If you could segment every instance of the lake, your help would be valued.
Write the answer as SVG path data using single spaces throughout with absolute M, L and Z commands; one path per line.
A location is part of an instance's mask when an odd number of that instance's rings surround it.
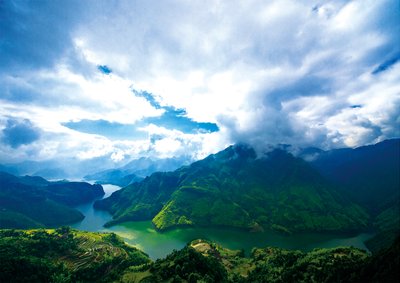
M 128 243 L 144 251 L 153 259 L 164 257 L 174 249 L 179 250 L 192 240 L 200 238 L 212 240 L 230 249 L 243 249 L 248 255 L 253 247 L 260 247 L 273 246 L 288 249 L 296 249 L 304 251 L 308 251 L 317 248 L 330 248 L 340 246 L 351 246 L 367 250 L 364 241 L 372 237 L 372 233 L 363 233 L 354 235 L 350 235 L 327 233 L 304 233 L 293 235 L 282 235 L 272 231 L 253 233 L 234 229 L 220 228 L 180 228 L 160 233 L 155 230 L 151 221 L 129 222 L 104 229 L 103 224 L 112 219 L 111 215 L 107 212 L 93 209 L 93 203 L 91 203 L 75 207 L 79 210 L 87 217 L 81 222 L 71 225 L 73 228 L 90 231 L 95 231 L 114 232 L 123 238 Z M 106 193 L 104 197 L 108 197 L 113 192 L 121 188 L 117 186 L 111 185 L 102 185 Z

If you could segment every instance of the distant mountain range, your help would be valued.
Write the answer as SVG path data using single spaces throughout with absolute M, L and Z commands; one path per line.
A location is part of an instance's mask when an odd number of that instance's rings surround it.
M 95 208 L 109 210 L 115 219 L 106 225 L 112 225 L 120 222 L 151 219 L 159 231 L 179 226 L 227 226 L 252 230 L 265 229 L 272 229 L 288 233 L 299 231 L 357 231 L 368 226 L 368 215 L 363 208 L 338 193 L 337 188 L 308 163 L 281 149 L 276 149 L 267 153 L 261 157 L 257 157 L 255 151 L 247 145 L 235 145 L 201 160 L 172 172 L 156 173 L 113 194 L 109 198 L 95 202 Z
M 104 195 L 103 188 L 99 185 L 92 185 L 82 182 L 69 182 L 65 181 L 55 182 L 50 182 L 40 177 L 33 177 L 29 176 L 19 177 L 4 172 L 0 172 L 0 228 L 17 228 L 52 227 L 76 222 L 84 218 L 83 214 L 72 207 L 84 203 L 89 202 Z
M 155 172 L 164 172 L 176 170 L 178 168 L 189 163 L 189 157 L 183 157 L 158 159 L 154 158 L 145 158 L 145 157 L 133 160 L 124 166 L 119 168 L 113 169 L 104 170 L 93 174 L 89 174 L 83 177 L 86 181 L 95 181 L 100 184 L 111 184 L 119 186 L 124 187 L 135 182 L 138 182 Z
M 97 181 L 100 183 L 110 183 L 120 185 L 116 183 L 120 179 L 126 178 L 122 181 L 122 185 L 131 180 L 128 175 L 134 174 L 141 178 L 145 177 L 156 171 L 172 171 L 184 165 L 188 164 L 193 160 L 188 156 L 183 156 L 171 158 L 156 158 L 144 157 L 132 160 L 129 162 L 123 161 L 115 162 L 107 155 L 102 157 L 83 160 L 75 158 L 51 159 L 53 160 L 35 161 L 28 160 L 17 163 L 6 163 L 0 164 L 0 171 L 19 176 L 27 175 L 34 176 L 40 176 L 50 180 L 67 179 L 80 180 L 84 178 L 89 181 Z

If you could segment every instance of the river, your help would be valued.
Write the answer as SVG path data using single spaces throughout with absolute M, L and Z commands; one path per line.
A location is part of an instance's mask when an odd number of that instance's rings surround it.
M 364 241 L 374 235 L 369 233 L 364 233 L 349 235 L 333 233 L 304 233 L 293 235 L 283 235 L 270 231 L 265 232 L 251 233 L 234 229 L 218 228 L 189 228 L 175 229 L 165 232 L 160 233 L 156 231 L 152 225 L 151 221 L 129 222 L 104 229 L 103 224 L 112 219 L 111 215 L 107 212 L 93 209 L 93 203 L 75 207 L 85 215 L 85 219 L 78 223 L 71 225 L 71 227 L 82 230 L 95 231 L 114 232 L 124 238 L 126 242 L 144 251 L 153 259 L 164 257 L 174 249 L 178 250 L 182 248 L 191 240 L 200 238 L 212 240 L 230 249 L 243 249 L 248 255 L 253 247 L 260 247 L 273 246 L 288 249 L 296 249 L 304 251 L 308 251 L 317 248 L 330 248 L 340 246 L 351 246 L 367 250 Z M 105 193 L 104 199 L 120 188 L 113 185 L 103 185 Z

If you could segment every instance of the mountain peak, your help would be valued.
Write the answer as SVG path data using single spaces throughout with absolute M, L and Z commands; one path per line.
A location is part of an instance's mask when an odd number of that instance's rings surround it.
M 126 221 L 151 219 L 158 229 L 163 230 L 178 226 L 227 226 L 245 229 L 273 229 L 286 232 L 297 231 L 340 231 L 357 229 L 365 226 L 366 216 L 362 210 L 350 202 L 344 200 L 331 190 L 330 184 L 307 163 L 284 150 L 277 148 L 270 151 L 263 157 L 258 158 L 254 149 L 246 144 L 231 145 L 224 150 L 173 172 L 152 175 L 141 182 L 133 184 L 115 193 L 109 198 L 95 203 L 96 207 L 110 211 L 114 216 L 113 224 Z

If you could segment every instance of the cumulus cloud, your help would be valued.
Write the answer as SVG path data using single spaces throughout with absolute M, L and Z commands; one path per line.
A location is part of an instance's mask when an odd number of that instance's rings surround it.
M 365 77 L 388 61 L 393 68 L 397 61 L 390 59 L 398 53 L 396 20 L 398 13 L 395 1 L 326 1 L 314 4 L 300 1 L 254 1 L 246 3 L 233 1 L 211 1 L 201 7 L 194 3 L 168 1 L 150 8 L 143 4 L 136 4 L 134 9 L 127 9 L 125 1 L 106 18 L 96 19 L 81 31 L 87 49 L 92 50 L 98 57 L 115 64 L 115 69 L 134 78 L 135 86 L 150 91 L 156 95 L 161 104 L 172 105 L 186 109 L 189 117 L 203 121 L 215 121 L 228 128 L 232 141 L 263 141 L 267 143 L 285 142 L 290 143 L 299 142 L 328 147 L 335 146 L 354 146 L 379 140 L 388 137 L 381 130 L 367 136 L 363 131 L 351 130 L 349 123 L 331 122 L 339 120 L 348 107 L 348 100 L 363 88 L 373 87 L 376 80 Z M 323 101 L 324 117 L 310 126 L 303 108 L 319 108 L 318 101 Z M 103 31 L 94 34 L 88 31 L 124 9 L 126 17 L 119 17 Z M 115 35 L 114 40 L 95 48 L 98 43 L 121 26 L 121 23 L 133 27 Z M 120 57 L 129 61 L 129 67 L 114 60 L 118 55 L 130 53 L 134 56 Z M 350 119 L 361 128 L 370 129 L 369 123 L 358 123 L 359 119 Z M 297 100 L 297 114 L 290 110 L 294 109 L 282 105 L 294 105 Z M 157 22 L 147 21 L 157 16 Z M 391 99 L 398 94 L 391 93 Z M 166 12 L 159 14 L 160 9 Z M 376 114 L 370 111 L 369 116 Z M 392 86 L 380 85 L 384 88 Z
M 27 119 L 42 130 L 45 137 L 30 145 L 19 156 L 40 158 L 72 155 L 82 159 L 106 157 L 117 162 L 141 155 L 175 156 L 189 154 L 197 159 L 233 143 L 246 142 L 261 148 L 282 143 L 326 148 L 361 145 L 399 136 L 400 83 L 398 5 L 395 0 L 340 1 L 208 1 L 196 2 L 175 0 L 158 1 L 41 1 L 39 6 L 23 1 L 0 2 L 1 60 L 6 63 L 0 69 L 0 116 Z M 6 155 L 12 156 L 12 147 Z

